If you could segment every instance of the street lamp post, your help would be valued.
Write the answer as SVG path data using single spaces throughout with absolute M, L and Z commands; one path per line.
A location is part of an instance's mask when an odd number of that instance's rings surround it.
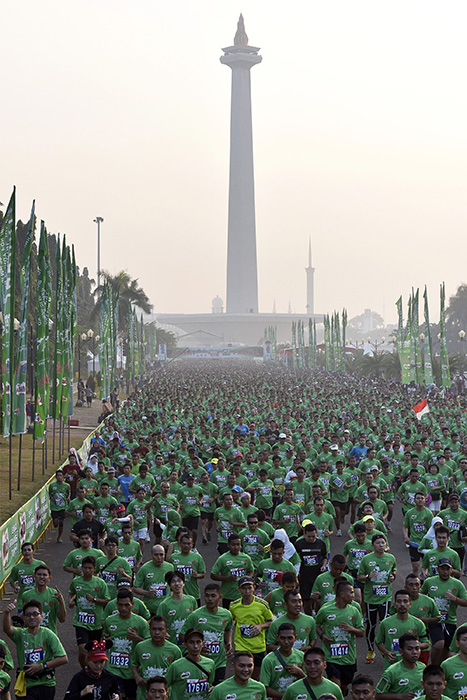
M 100 238 L 100 224 L 105 220 L 99 216 L 93 220 L 97 225 L 98 232 L 97 253 L 97 281 L 98 295 L 100 295 Z

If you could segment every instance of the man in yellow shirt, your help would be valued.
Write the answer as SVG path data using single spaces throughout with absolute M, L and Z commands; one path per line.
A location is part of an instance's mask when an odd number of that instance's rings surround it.
M 241 598 L 231 603 L 230 610 L 235 627 L 234 642 L 236 651 L 250 651 L 254 657 L 254 664 L 253 679 L 259 680 L 261 664 L 266 652 L 266 640 L 265 631 L 270 626 L 273 616 L 268 604 L 263 600 L 255 596 L 255 584 L 254 579 L 248 576 L 244 576 L 238 582 Z

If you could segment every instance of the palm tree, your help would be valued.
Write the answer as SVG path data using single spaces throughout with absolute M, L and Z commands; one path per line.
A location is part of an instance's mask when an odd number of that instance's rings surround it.
M 146 313 L 150 313 L 152 309 L 149 299 L 143 289 L 139 287 L 137 279 L 132 279 L 128 273 L 123 270 L 113 277 L 108 271 L 102 270 L 101 276 L 111 289 L 115 299 L 118 293 L 119 303 L 119 315 L 118 322 L 119 332 L 124 332 L 127 327 L 128 314 L 130 305 Z M 102 295 L 103 287 L 102 283 L 100 287 L 94 290 L 94 295 L 100 300 Z M 95 314 L 100 314 L 100 303 L 98 302 L 95 307 Z

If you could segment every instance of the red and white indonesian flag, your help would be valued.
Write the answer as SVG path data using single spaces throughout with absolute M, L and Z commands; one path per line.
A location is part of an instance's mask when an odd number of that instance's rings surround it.
M 425 414 L 426 414 L 430 412 L 426 399 L 423 399 L 423 400 L 414 406 L 413 405 L 413 410 L 414 410 L 419 421 Z

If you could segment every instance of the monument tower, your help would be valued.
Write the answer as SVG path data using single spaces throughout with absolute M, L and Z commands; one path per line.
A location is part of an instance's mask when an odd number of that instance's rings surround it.
M 258 53 L 260 48 L 249 46 L 242 15 L 240 15 L 234 40 L 234 45 L 223 49 L 224 54 L 219 60 L 232 69 L 229 196 L 228 227 L 227 282 L 226 313 L 258 313 L 258 289 L 255 214 L 253 153 L 250 71 L 253 66 L 261 62 L 262 58 Z

